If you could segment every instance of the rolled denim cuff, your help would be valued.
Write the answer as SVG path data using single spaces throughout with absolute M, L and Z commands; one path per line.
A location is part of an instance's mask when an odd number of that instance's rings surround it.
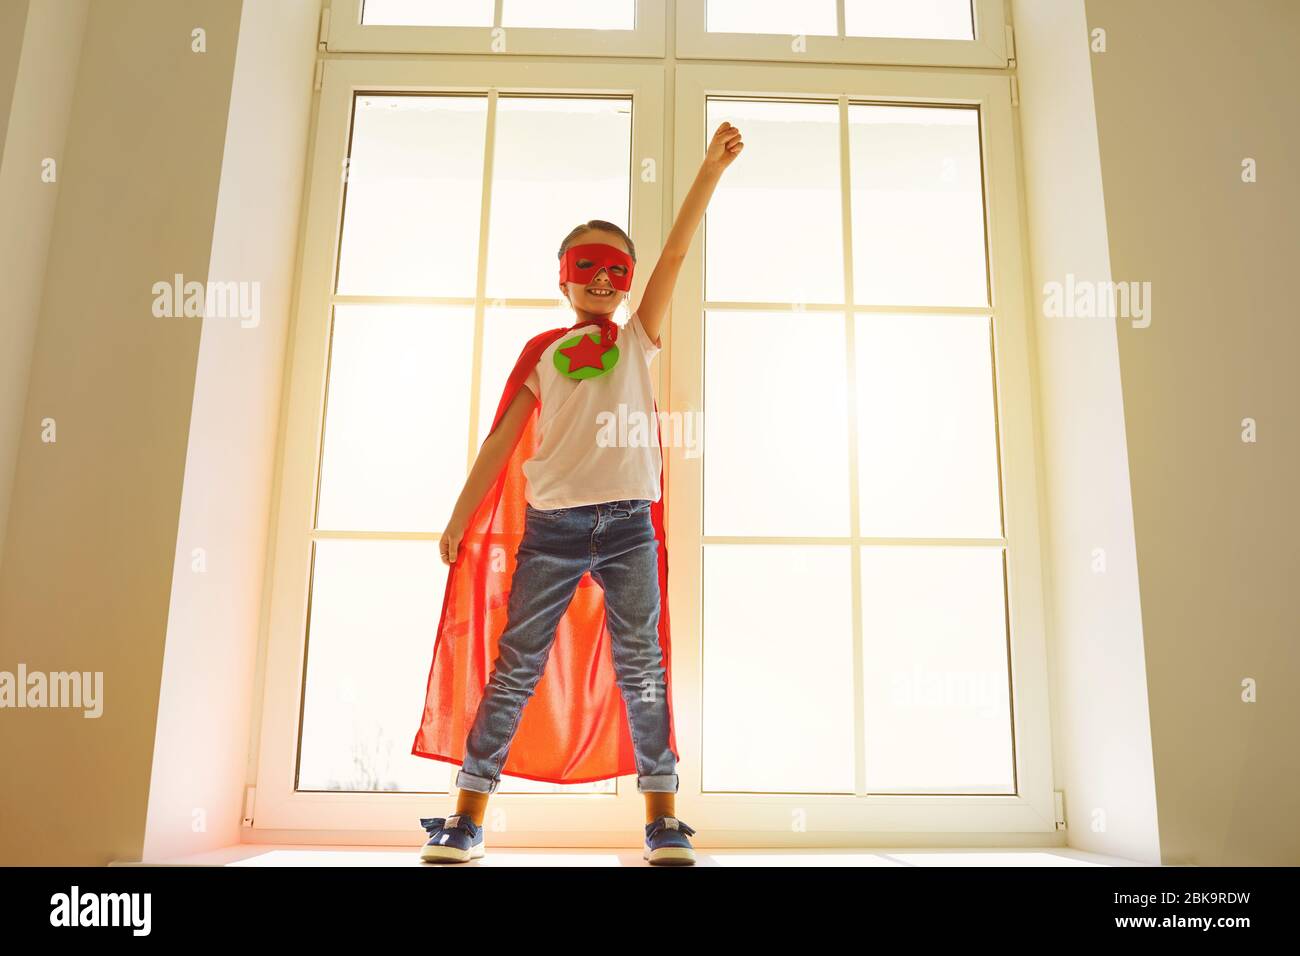
M 458 772 L 455 781 L 456 788 L 492 794 L 498 788 L 500 780 L 467 773 L 463 769 Z
M 677 793 L 679 786 L 679 774 L 648 775 L 639 775 L 637 779 L 638 792 L 666 792 Z

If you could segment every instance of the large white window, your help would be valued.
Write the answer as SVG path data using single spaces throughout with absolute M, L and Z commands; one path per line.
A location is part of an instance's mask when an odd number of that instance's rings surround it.
M 1053 830 L 1034 458 L 1010 79 L 1002 72 L 669 63 L 634 52 L 596 62 L 562 46 L 589 32 L 646 40 L 646 3 L 532 5 L 335 0 L 329 44 L 409 52 L 504 31 L 559 45 L 533 62 L 495 55 L 442 58 L 327 55 L 313 150 L 280 491 L 255 825 L 329 832 L 410 830 L 416 817 L 445 809 L 456 767 L 411 756 L 446 578 L 436 542 L 487 429 L 509 367 L 528 336 L 572 321 L 557 291 L 555 248 L 576 222 L 609 218 L 628 228 L 639 248 L 635 303 L 714 128 L 726 119 L 743 129 L 748 148 L 723 179 L 682 273 L 657 368 L 660 412 L 704 421 L 700 445 L 671 441 L 677 423 L 664 427 L 675 699 L 683 784 L 677 810 L 697 828 L 749 844 L 798 844 L 789 814 L 804 809 L 812 833 L 929 832 Z M 992 3 L 837 3 L 800 5 L 798 25 L 788 5 L 681 2 L 675 29 L 739 38 L 753 54 L 774 37 L 736 31 L 824 30 L 822 39 L 977 44 Z M 510 837 L 524 843 L 602 843 L 640 817 L 632 778 L 565 788 L 506 778 L 494 799 L 510 816 Z

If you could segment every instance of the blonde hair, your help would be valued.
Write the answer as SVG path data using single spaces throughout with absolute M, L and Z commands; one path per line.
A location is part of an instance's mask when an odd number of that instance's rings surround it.
M 635 246 L 629 235 L 620 227 L 614 223 L 602 220 L 594 219 L 577 226 L 564 238 L 557 254 L 557 259 L 562 259 L 566 250 L 572 245 L 577 237 L 590 230 L 598 230 L 611 232 L 620 236 L 627 245 L 628 253 L 635 264 L 636 256 Z

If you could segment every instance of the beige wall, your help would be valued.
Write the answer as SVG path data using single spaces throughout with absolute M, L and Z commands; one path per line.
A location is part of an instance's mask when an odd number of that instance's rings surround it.
M 3 156 L 3 149 L 16 82 L 23 37 L 28 13 L 29 0 L 8 0 L 0 5 L 0 156 Z
M 161 672 L 200 331 L 200 320 L 153 317 L 151 285 L 178 272 L 198 281 L 207 279 L 241 0 L 116 0 L 89 5 L 20 435 L 0 586 L 0 669 L 105 672 L 104 712 L 94 720 L 75 710 L 6 710 L 0 744 L 3 818 L 23 825 L 0 827 L 0 863 L 99 865 L 113 859 L 138 859 L 143 845 Z M 207 53 L 191 53 L 190 32 L 197 26 L 207 30 Z M 57 422 L 57 443 L 42 443 L 38 424 L 47 417 Z
M 48 253 L 62 177 L 57 175 L 62 162 L 80 58 L 80 48 L 90 0 L 43 0 L 35 5 L 19 2 L 0 4 L 0 180 L 0 275 L 3 279 L 4 305 L 0 315 L 0 401 L 0 564 L 3 568 L 5 537 L 20 437 L 25 428 L 24 409 L 41 302 Z M 47 182 L 45 164 L 48 159 L 56 163 L 54 180 Z
M 1300 135 L 1294 102 L 1300 83 L 1300 5 L 1291 0 L 1086 0 L 1088 26 L 1106 29 L 1108 52 L 1091 54 L 1112 271 L 1116 281 L 1152 282 L 1150 327 L 1118 324 L 1163 862 L 1205 865 L 1300 865 L 1300 829 L 1295 819 L 1300 772 L 1297 622 L 1300 618 L 1300 508 L 1295 497 L 1300 484 L 1300 318 L 1295 285 L 1300 239 Z M 1259 182 L 1244 185 L 1239 170 L 1246 156 L 1258 160 Z M 1243 444 L 1241 421 L 1249 416 L 1258 422 L 1258 442 Z M 1242 703 L 1242 681 L 1258 681 L 1258 702 Z

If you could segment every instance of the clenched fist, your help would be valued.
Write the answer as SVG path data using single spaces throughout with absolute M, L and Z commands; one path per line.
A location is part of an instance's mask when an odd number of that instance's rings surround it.
M 740 130 L 728 122 L 723 122 L 714 134 L 706 152 L 705 165 L 721 170 L 727 168 L 744 148 Z

